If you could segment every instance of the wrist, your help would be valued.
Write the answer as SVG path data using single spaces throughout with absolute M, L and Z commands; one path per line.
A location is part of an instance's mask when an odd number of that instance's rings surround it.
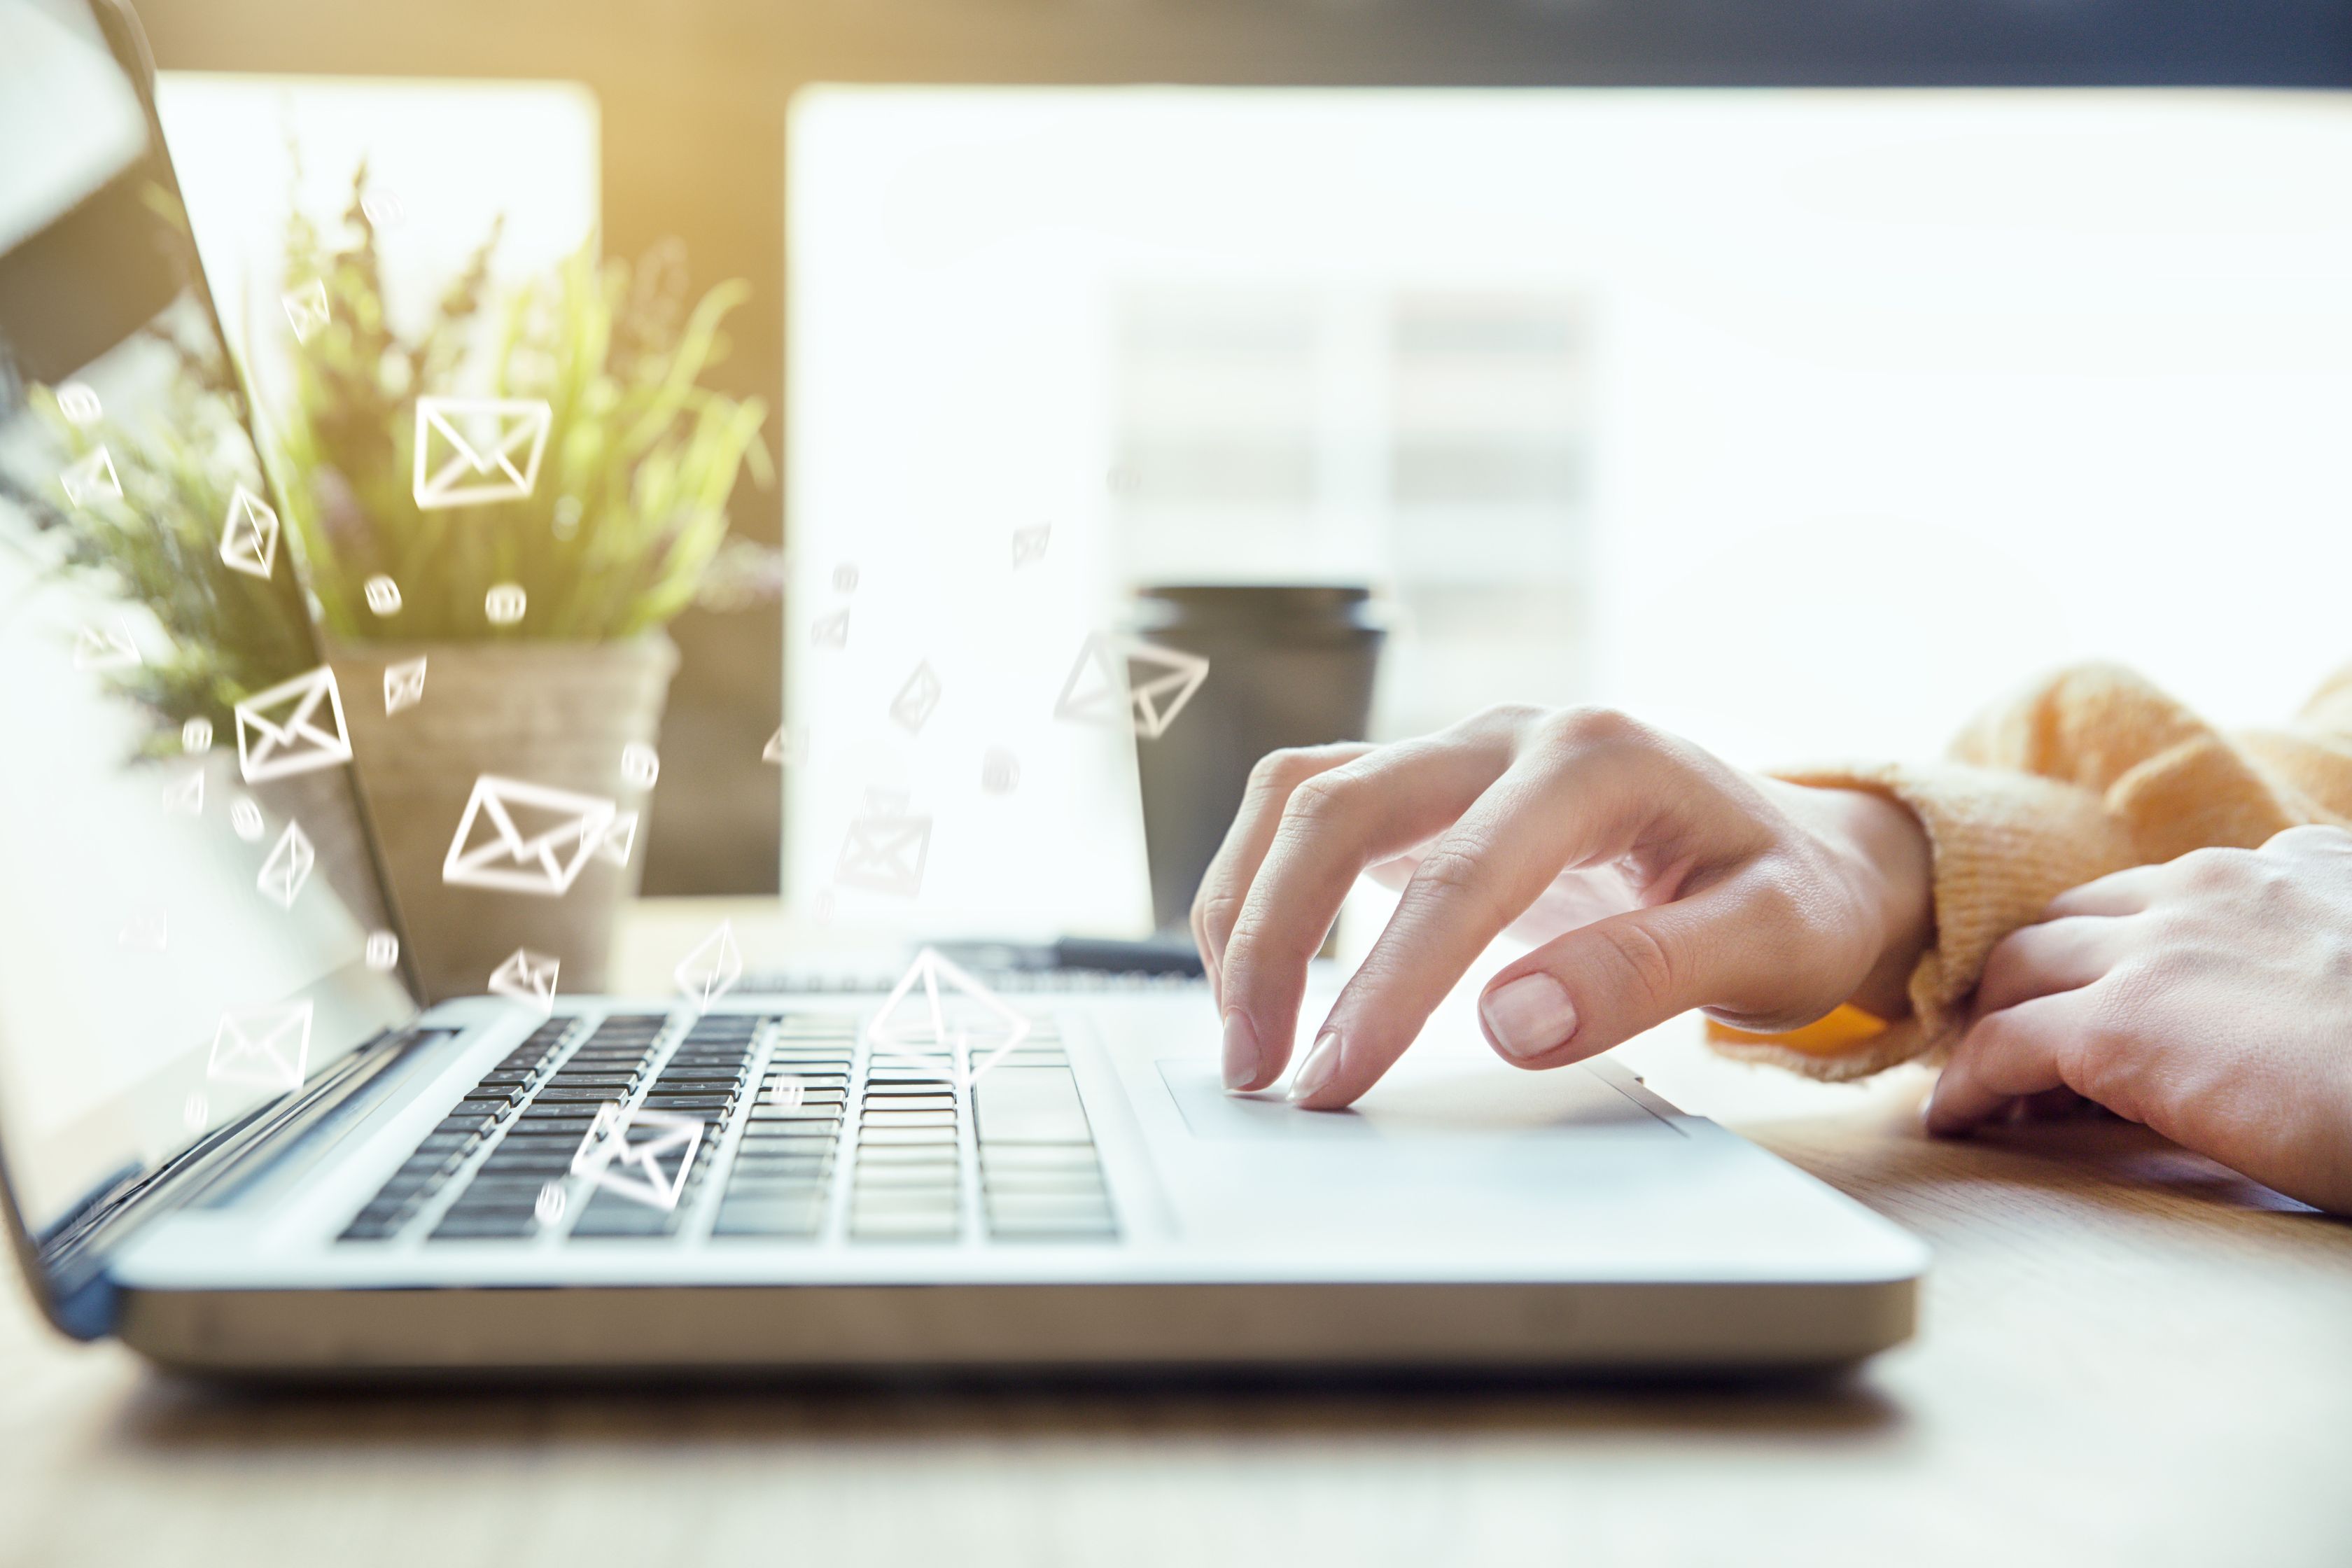
M 1888 796 L 1863 790 L 1837 789 L 1823 792 L 1835 798 L 1837 818 L 1876 938 L 1875 958 L 1850 1000 L 1854 1005 L 1884 1019 L 1896 1019 L 1909 1013 L 1908 984 L 1919 958 L 1934 942 L 1933 856 L 1924 826 L 1908 808 Z

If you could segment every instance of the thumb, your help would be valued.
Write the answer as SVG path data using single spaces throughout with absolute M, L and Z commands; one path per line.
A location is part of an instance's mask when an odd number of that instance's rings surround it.
M 1774 962 L 1773 950 L 1786 947 L 1761 930 L 1756 902 L 1729 884 L 1691 898 L 1606 918 L 1555 938 L 1498 971 L 1481 995 L 1477 1012 L 1491 1046 L 1514 1065 L 1544 1069 L 1583 1060 L 1695 1007 L 1737 1005 L 1744 1012 L 1754 1005 L 1759 979 L 1777 969 L 1786 975 L 1791 965 Z

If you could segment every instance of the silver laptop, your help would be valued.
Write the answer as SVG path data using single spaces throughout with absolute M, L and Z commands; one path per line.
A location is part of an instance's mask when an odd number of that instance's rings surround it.
M 1816 1368 L 1853 1362 L 1911 1333 L 1923 1247 L 1864 1209 L 1703 1120 L 1681 1114 L 1608 1061 L 1530 1078 L 1463 1040 L 1427 1039 L 1355 1112 L 1319 1115 L 1221 1092 L 1214 1014 L 1197 985 L 1008 990 L 1003 1012 L 960 997 L 952 973 L 934 1026 L 906 1029 L 874 991 L 524 1001 L 488 996 L 418 1008 L 348 765 L 272 773 L 232 704 L 320 668 L 288 540 L 271 555 L 248 507 L 232 579 L 214 561 L 217 521 L 145 512 L 136 526 L 200 531 L 182 563 L 159 573 L 152 549 L 109 554 L 79 514 L 123 502 L 132 441 L 176 431 L 231 510 L 270 496 L 236 409 L 212 302 L 170 209 L 175 186 L 152 121 L 138 42 L 122 16 L 64 0 L 0 0 L 0 701 L 11 753 L 0 781 L 0 1164 L 23 1268 L 49 1318 L 74 1337 L 114 1336 L 167 1366 L 251 1377 L 605 1370 Z M 217 718 L 188 715 L 184 622 L 234 592 L 241 633 Z M 316 860 L 296 879 L 279 853 L 298 820 Z

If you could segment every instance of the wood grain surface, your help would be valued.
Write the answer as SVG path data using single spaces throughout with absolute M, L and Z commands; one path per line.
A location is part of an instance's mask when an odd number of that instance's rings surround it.
M 1717 1118 L 1926 1237 L 1935 1251 L 1919 1338 L 1841 1382 L 1789 1387 L 1529 1386 L 923 1387 L 270 1396 L 184 1384 L 152 1373 L 118 1346 L 63 1343 L 10 1291 L 0 1324 L 0 1563 L 527 1565 L 585 1568 L 741 1562 L 993 1564 L 1980 1563 L 2352 1564 L 2352 1231 L 2117 1122 L 2017 1128 L 1966 1144 L 1929 1143 L 1915 1125 L 1923 1075 L 1900 1071 L 1864 1086 L 1815 1086 L 1712 1059 L 1679 1025 L 1624 1048 L 1667 1097 Z M 680 931 L 714 922 L 710 905 L 649 910 L 637 930 Z

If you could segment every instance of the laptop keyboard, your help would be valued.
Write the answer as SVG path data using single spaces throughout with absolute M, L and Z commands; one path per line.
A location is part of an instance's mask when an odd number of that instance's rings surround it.
M 647 1244 L 680 1238 L 875 1244 L 1116 1242 L 1120 1233 L 1097 1149 L 1059 1035 L 1047 1018 L 967 1089 L 955 1084 L 950 1052 L 917 1050 L 867 1061 L 851 1014 L 798 1013 L 550 1019 L 470 1089 L 340 1235 L 344 1243 L 541 1241 L 545 1245 Z M 626 1127 L 626 1149 L 699 1130 L 672 1207 L 623 1180 L 574 1176 L 571 1164 L 605 1105 L 665 1114 Z

